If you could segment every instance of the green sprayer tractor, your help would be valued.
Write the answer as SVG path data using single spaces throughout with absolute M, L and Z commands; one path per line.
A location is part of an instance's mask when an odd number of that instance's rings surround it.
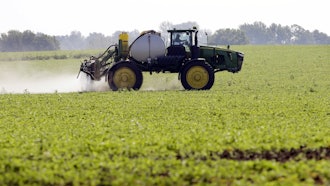
M 109 46 L 104 53 L 97 57 L 92 56 L 81 64 L 80 71 L 84 72 L 91 80 L 98 81 L 104 77 L 108 83 L 110 88 L 115 91 L 123 89 L 134 90 L 139 90 L 143 82 L 143 72 L 158 73 L 178 73 L 178 78 L 181 82 L 183 87 L 187 90 L 209 90 L 213 86 L 216 72 L 227 71 L 234 73 L 241 70 L 244 57 L 243 53 L 224 48 L 209 46 L 199 46 L 197 36 L 198 30 L 194 28 L 193 29 L 181 30 L 174 29 L 168 30 L 170 37 L 170 45 L 166 48 L 165 43 L 160 34 L 152 30 L 143 32 L 129 45 L 128 42 L 128 34 L 124 32 L 119 35 L 119 40 L 118 44 Z

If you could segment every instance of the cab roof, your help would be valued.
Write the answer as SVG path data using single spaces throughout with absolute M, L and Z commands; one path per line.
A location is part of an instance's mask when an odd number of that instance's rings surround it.
M 175 28 L 171 30 L 166 30 L 170 33 L 175 32 L 195 32 L 198 30 L 196 29 L 175 29 Z

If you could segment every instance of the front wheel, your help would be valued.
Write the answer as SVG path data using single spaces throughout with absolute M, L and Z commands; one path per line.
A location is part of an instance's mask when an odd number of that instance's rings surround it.
M 115 91 L 125 89 L 132 90 L 138 90 L 142 87 L 143 77 L 142 72 L 137 66 L 130 62 L 124 61 L 126 62 L 120 62 L 116 64 L 112 67 L 111 68 L 108 73 L 108 83 L 111 89 Z
M 207 63 L 203 61 L 191 61 L 193 62 L 189 62 L 183 66 L 183 68 L 181 72 L 181 82 L 184 88 L 188 90 L 193 90 L 191 89 L 200 90 L 208 90 L 213 86 L 214 82 L 214 72 L 212 67 Z

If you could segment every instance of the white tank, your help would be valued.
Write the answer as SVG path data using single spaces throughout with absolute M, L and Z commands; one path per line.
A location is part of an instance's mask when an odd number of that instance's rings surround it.
M 165 54 L 165 46 L 164 42 L 159 34 L 154 31 L 148 31 L 143 33 L 131 44 L 130 49 L 130 56 L 134 58 L 135 60 L 140 61 L 147 61 L 149 57 L 150 58 L 152 59 L 160 56 L 164 56 Z

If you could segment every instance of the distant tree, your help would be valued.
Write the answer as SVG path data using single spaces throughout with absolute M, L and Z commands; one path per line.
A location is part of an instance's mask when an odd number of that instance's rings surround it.
M 292 43 L 295 44 L 315 44 L 315 42 L 313 36 L 310 32 L 311 31 L 306 30 L 302 27 L 296 24 L 295 24 L 291 26 L 291 31 L 293 36 L 292 39 Z
M 59 42 L 55 39 L 57 38 L 41 33 L 35 34 L 28 30 L 22 33 L 18 31 L 14 30 L 10 30 L 6 35 L 5 33 L 1 34 L 0 42 L 1 46 L 0 45 L 1 51 L 33 51 L 52 50 L 58 50 L 59 48 Z
M 239 26 L 239 29 L 219 29 L 214 33 L 207 29 L 199 29 L 198 38 L 200 45 L 211 44 L 219 45 L 236 44 L 330 44 L 330 38 L 328 35 L 317 30 L 311 32 L 296 24 L 289 26 L 281 26 L 283 25 L 272 23 L 268 28 L 264 23 L 256 21 L 252 24 L 244 24 Z M 27 30 L 22 33 L 16 30 L 11 30 L 6 33 L 2 33 L 0 36 L 0 51 L 21 51 L 44 50 L 56 50 L 60 49 L 65 50 L 72 50 L 95 49 L 105 48 L 112 44 L 118 43 L 118 38 L 122 31 L 116 31 L 110 36 L 106 36 L 101 33 L 94 32 L 85 37 L 78 31 L 73 31 L 68 35 L 54 37 L 41 33 L 36 34 L 29 30 Z M 191 21 L 178 24 L 174 24 L 170 22 L 166 21 L 159 24 L 159 30 L 154 30 L 160 33 L 166 45 L 169 43 L 169 34 L 166 30 L 175 29 L 190 29 L 194 27 L 200 28 L 197 22 Z M 130 45 L 144 30 L 140 31 L 136 30 L 128 32 Z
M 249 40 L 250 44 L 329 44 L 330 37 L 325 34 L 318 31 L 311 32 L 296 24 L 290 26 L 282 26 L 279 24 L 272 24 L 268 27 L 264 24 L 260 22 L 255 22 L 252 24 L 244 24 L 239 26 L 240 30 L 244 32 Z
M 6 34 L 1 34 L 2 45 L 3 45 L 2 47 L 4 51 L 22 51 L 22 42 L 21 37 L 22 39 L 22 33 L 16 30 L 11 30 Z
M 47 50 L 45 51 L 52 50 L 57 50 L 61 47 L 59 47 L 59 43 L 56 39 L 55 37 L 49 36 L 42 33 L 37 33 L 33 40 L 34 50 L 40 51 Z
M 241 31 L 236 29 L 232 29 L 226 28 L 228 29 L 220 29 L 218 30 L 210 37 L 209 42 L 210 44 L 215 45 L 238 45 L 247 44 L 248 42 L 248 40 L 244 33 L 244 32 Z
M 30 51 L 35 49 L 34 42 L 36 35 L 37 34 L 35 34 L 31 31 L 29 30 L 27 30 L 23 32 L 22 40 L 23 50 L 24 51 Z
M 63 50 L 79 50 L 86 49 L 85 39 L 82 35 L 81 32 L 77 31 L 72 31 L 70 35 L 61 36 L 57 36 L 56 38 L 60 43 L 60 48 Z
M 330 37 L 328 36 L 324 33 L 317 31 L 319 30 L 314 30 L 312 33 L 312 35 L 314 39 L 315 43 L 320 44 L 330 44 Z
M 173 29 L 174 25 L 170 22 L 166 21 L 164 22 L 162 22 L 159 27 L 161 35 L 164 41 L 166 46 L 169 45 L 170 40 L 170 36 L 168 32 L 166 31 L 172 29 Z
M 249 40 L 249 43 L 252 44 L 264 44 L 268 43 L 270 36 L 269 38 L 269 33 L 265 24 L 261 22 L 255 22 L 252 24 L 244 24 L 239 26 L 239 29 L 244 32 Z
M 139 31 L 135 29 L 135 30 L 132 31 L 128 33 L 129 35 L 129 43 L 131 43 L 142 33 L 140 32 Z
M 267 44 L 290 44 L 291 42 L 292 34 L 289 26 L 285 26 L 283 27 L 279 24 L 277 24 L 273 23 L 273 25 L 272 23 L 268 29 L 269 37 L 269 42 L 268 40 Z
M 167 30 L 173 29 L 173 27 L 174 27 L 172 23 L 168 21 L 166 21 L 162 22 L 159 26 L 160 32 L 163 33 L 167 33 Z
M 197 22 L 193 21 L 189 21 L 187 22 L 186 22 L 178 24 L 173 25 L 173 28 L 172 29 L 193 29 L 191 28 L 195 27 L 199 28 L 199 26 Z
M 84 39 L 85 39 L 82 35 L 80 31 L 72 31 L 69 37 L 70 42 L 71 41 L 74 48 L 79 50 L 80 49 L 84 49 L 85 47 Z
M 85 48 L 90 49 L 101 49 L 105 48 L 109 45 L 110 39 L 104 36 L 103 34 L 94 32 L 95 33 L 90 33 L 88 37 L 86 39 L 86 43 L 87 47 Z

